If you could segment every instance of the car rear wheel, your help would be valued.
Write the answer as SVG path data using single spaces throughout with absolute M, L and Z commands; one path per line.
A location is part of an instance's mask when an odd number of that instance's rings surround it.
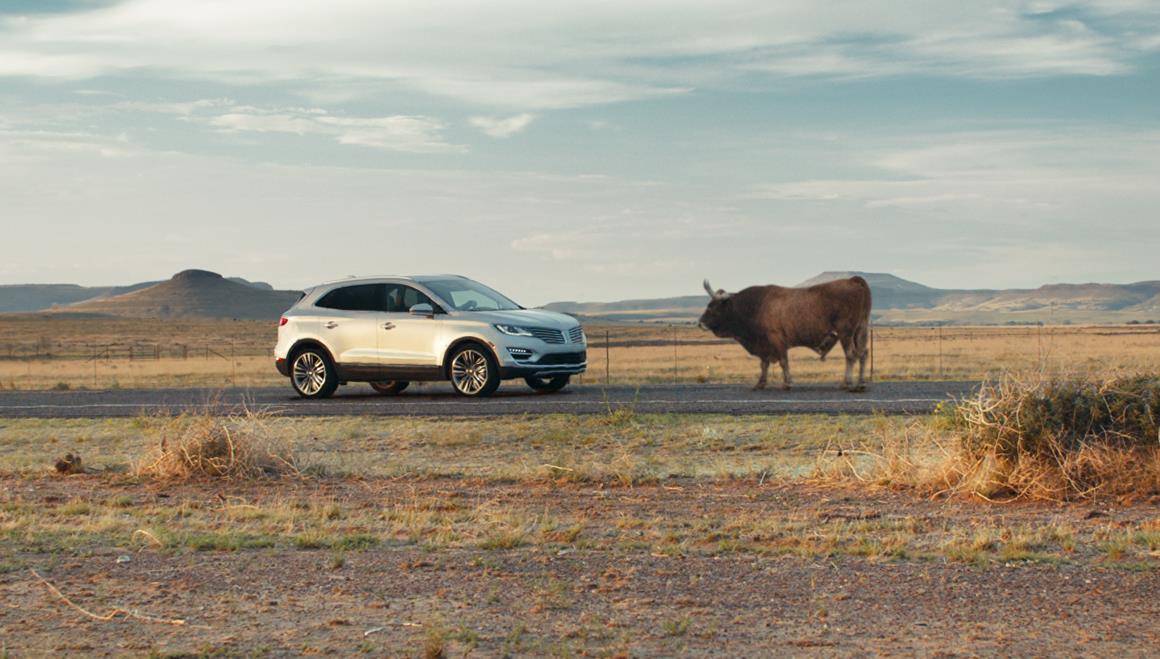
M 457 393 L 469 397 L 482 397 L 491 395 L 498 387 L 500 382 L 497 364 L 489 351 L 477 344 L 467 344 L 456 349 L 450 360 L 450 378 Z
M 407 388 L 410 383 L 407 381 L 380 381 L 368 383 L 377 392 L 383 395 L 397 395 Z
M 565 387 L 570 381 L 570 375 L 558 375 L 545 377 L 533 376 L 526 377 L 525 380 L 529 387 L 538 392 L 549 393 L 558 391 Z
M 337 388 L 338 382 L 334 366 L 327 354 L 320 349 L 311 347 L 296 353 L 292 361 L 291 370 L 291 384 L 300 397 L 311 399 L 325 398 L 331 396 Z

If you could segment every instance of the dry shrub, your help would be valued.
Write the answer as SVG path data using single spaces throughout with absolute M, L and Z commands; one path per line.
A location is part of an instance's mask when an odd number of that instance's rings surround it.
M 157 442 L 135 466 L 136 475 L 170 480 L 271 478 L 302 475 L 301 465 L 287 442 L 270 429 L 267 415 L 248 411 L 239 415 L 215 416 L 208 412 L 197 412 L 164 419 L 147 420 L 144 424 L 148 430 L 157 435 Z
M 960 402 L 953 408 L 951 424 L 961 434 L 961 449 L 956 470 L 962 483 L 970 483 L 972 490 L 987 496 L 1020 496 L 1056 500 L 1084 498 L 1096 495 L 1146 494 L 1160 491 L 1160 378 L 1153 376 L 1112 377 L 1100 380 L 1069 379 L 1024 381 L 1009 375 L 997 383 L 984 385 L 976 396 Z
M 933 423 L 914 421 L 901 434 L 886 425 L 856 446 L 828 448 L 815 473 L 823 479 L 853 479 L 883 485 L 916 489 L 928 495 L 967 494 L 988 498 L 1029 498 L 1061 501 L 1103 496 L 1160 494 L 1160 378 L 1145 376 L 1122 377 L 1099 380 L 1021 380 L 1008 374 L 1000 382 L 984 384 L 975 396 L 941 408 Z

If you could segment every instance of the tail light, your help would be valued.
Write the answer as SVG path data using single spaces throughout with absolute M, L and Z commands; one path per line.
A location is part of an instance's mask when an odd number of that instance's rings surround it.
M 288 323 L 288 319 L 284 316 L 282 318 L 281 316 L 279 323 L 279 327 L 284 326 Z

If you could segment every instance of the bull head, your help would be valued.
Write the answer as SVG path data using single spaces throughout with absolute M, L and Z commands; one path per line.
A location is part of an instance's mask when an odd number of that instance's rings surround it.
M 705 311 L 698 321 L 698 326 L 715 334 L 723 337 L 729 335 L 725 328 L 729 324 L 727 320 L 731 313 L 731 294 L 727 293 L 722 289 L 714 290 L 706 278 L 703 284 L 711 299 Z

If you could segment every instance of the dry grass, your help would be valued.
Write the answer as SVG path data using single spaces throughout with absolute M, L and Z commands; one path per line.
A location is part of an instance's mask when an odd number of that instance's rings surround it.
M 642 552 L 656 556 L 801 556 L 809 559 L 859 557 L 875 560 L 943 560 L 984 565 L 998 562 L 1085 563 L 1153 570 L 1160 566 L 1160 527 L 1143 507 L 1115 520 L 1077 515 L 1073 508 L 1002 508 L 923 502 L 897 495 L 862 496 L 855 491 L 780 484 L 686 482 L 629 489 L 495 483 L 466 491 L 450 481 L 330 480 L 307 484 L 174 485 L 163 499 L 120 482 L 90 477 L 77 497 L 60 496 L 72 490 L 58 480 L 43 481 L 35 492 L 24 486 L 0 492 L 0 541 L 14 551 L 10 569 L 23 569 L 26 554 L 88 553 L 98 548 L 107 555 L 137 551 L 188 552 L 319 551 L 320 565 L 333 565 L 335 556 L 358 563 L 357 553 L 389 547 L 415 547 L 431 553 L 467 549 L 486 561 L 486 553 L 530 552 L 539 557 L 575 551 Z M 571 594 L 558 583 L 545 582 L 528 605 L 546 610 L 567 607 Z
M 852 442 L 879 432 L 887 436 L 905 426 L 904 418 L 874 419 L 856 416 L 797 415 L 772 417 L 703 415 L 562 415 L 461 419 L 354 417 L 262 418 L 260 434 L 280 438 L 303 465 L 330 475 L 372 478 L 452 478 L 492 481 L 606 483 L 627 486 L 670 478 L 791 478 L 810 472 L 818 452 L 834 437 L 841 436 Z M 134 419 L 5 419 L 0 426 L 0 473 L 43 474 L 53 460 L 69 451 L 83 455 L 86 467 L 95 473 L 131 471 L 142 455 L 157 448 L 167 420 L 149 417 Z
M 0 389 L 106 388 L 285 385 L 285 380 L 275 372 L 270 351 L 276 338 L 275 324 L 257 321 L 184 321 L 180 322 L 59 319 L 0 316 Z M 1160 332 L 1155 326 L 1105 326 L 876 328 L 874 342 L 875 378 L 881 380 L 996 378 L 1005 370 L 1063 373 L 1106 373 L 1120 371 L 1160 372 Z M 691 326 L 622 325 L 606 326 L 589 326 L 589 372 L 577 380 L 584 382 L 725 382 L 750 383 L 757 378 L 757 361 L 733 342 L 723 342 Z M 791 363 L 795 379 L 802 382 L 838 382 L 844 367 L 840 347 L 823 363 L 809 349 L 792 350 Z M 611 367 L 606 374 L 605 329 L 611 343 L 607 356 Z
M 133 466 L 137 476 L 168 480 L 226 479 L 247 479 L 302 475 L 298 459 L 287 441 L 272 432 L 266 416 L 251 412 L 240 416 L 216 417 L 206 413 L 185 414 L 176 417 L 151 419 L 145 422 L 147 433 L 156 437 L 156 441 L 143 458 Z

